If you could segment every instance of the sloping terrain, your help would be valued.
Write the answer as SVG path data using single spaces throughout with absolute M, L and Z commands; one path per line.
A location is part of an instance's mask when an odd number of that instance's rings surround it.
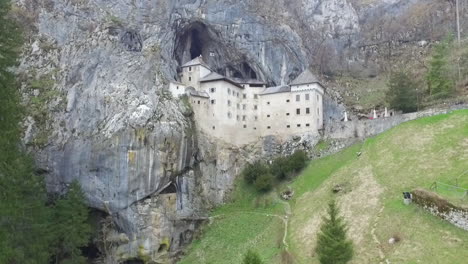
M 201 238 L 193 243 L 186 256 L 180 263 L 240 263 L 243 254 L 250 248 L 255 248 L 267 263 L 292 263 L 285 261 L 293 258 L 296 263 L 319 263 L 314 253 L 317 232 L 328 201 L 333 198 L 337 199 L 341 211 L 349 225 L 349 235 L 355 244 L 355 257 L 351 263 L 464 263 L 468 257 L 468 233 L 432 215 L 413 205 L 405 206 L 402 202 L 402 192 L 419 187 L 429 189 L 432 183 L 436 181 L 468 188 L 468 175 L 463 173 L 468 169 L 468 110 L 461 110 L 449 114 L 420 119 L 403 124 L 387 132 L 346 149 L 335 155 L 311 162 L 310 166 L 288 186 L 295 191 L 294 199 L 286 203 L 278 198 L 278 193 L 288 187 L 284 185 L 268 195 L 258 196 L 249 186 L 239 183 L 233 202 L 213 212 L 210 224 L 206 226 Z M 461 198 L 460 194 L 445 190 L 440 194 L 459 204 L 468 204 L 468 198 Z M 397 235 L 401 240 L 394 244 L 389 244 L 387 240 Z M 336 194 L 331 191 L 337 184 L 343 189 Z

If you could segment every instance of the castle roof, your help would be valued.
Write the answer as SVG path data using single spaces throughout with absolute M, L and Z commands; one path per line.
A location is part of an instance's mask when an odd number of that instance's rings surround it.
M 252 79 L 235 78 L 230 78 L 240 84 L 255 84 L 262 85 L 267 83 L 265 82 L 260 80 Z
M 319 81 L 315 75 L 308 69 L 305 70 L 305 71 L 300 74 L 297 78 L 290 83 L 290 85 L 298 85 L 314 83 L 319 83 Z
M 202 56 L 199 56 L 186 63 L 181 66 L 183 68 L 192 66 L 196 66 L 201 65 L 209 69 L 209 66 L 203 61 Z
M 200 91 L 196 91 L 195 88 L 191 87 L 188 87 L 187 89 L 190 95 L 192 96 L 206 98 L 210 98 L 208 94 L 208 93 Z
M 291 90 L 290 86 L 276 86 L 274 87 L 269 87 L 265 89 L 265 90 L 260 93 L 260 95 L 264 95 L 280 93 L 290 92 Z
M 211 72 L 211 73 L 201 79 L 200 78 L 200 82 L 209 82 L 222 80 L 230 83 L 240 88 L 244 88 L 243 87 L 233 80 L 217 73 L 215 72 Z

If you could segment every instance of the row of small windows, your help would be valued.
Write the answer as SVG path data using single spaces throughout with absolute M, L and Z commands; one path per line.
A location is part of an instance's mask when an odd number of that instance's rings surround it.
M 296 124 L 296 127 L 300 128 L 303 125 L 299 124 Z M 306 127 L 310 127 L 310 123 L 306 123 L 305 126 Z M 286 128 L 291 128 L 291 125 L 286 125 Z M 247 124 L 246 126 L 244 123 L 243 128 L 247 128 Z M 214 130 L 217 128 L 214 126 L 211 128 Z M 267 129 L 271 129 L 271 126 L 267 126 Z M 252 128 L 255 130 L 258 128 L 254 127 Z
M 227 90 L 228 95 L 232 95 L 236 97 L 239 97 L 241 93 L 233 91 L 229 88 Z M 210 93 L 214 93 L 216 92 L 216 88 L 211 88 L 209 89 Z M 247 94 L 243 94 L 243 99 L 246 99 L 247 98 Z M 254 99 L 258 99 L 258 95 L 256 94 L 254 94 Z

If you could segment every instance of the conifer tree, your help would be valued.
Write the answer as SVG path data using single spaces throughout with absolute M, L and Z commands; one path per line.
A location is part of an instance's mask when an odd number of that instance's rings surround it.
M 20 147 L 20 130 L 21 112 L 18 88 L 12 68 L 16 66 L 22 43 L 21 33 L 16 23 L 9 18 L 10 0 L 0 0 L 0 263 L 48 263 L 51 253 L 50 247 L 52 238 L 50 231 L 50 211 L 46 206 L 46 193 L 43 178 L 34 173 L 33 161 Z
M 429 95 L 436 98 L 442 98 L 447 97 L 451 95 L 454 89 L 454 83 L 451 79 L 448 67 L 448 59 L 450 48 L 453 38 L 448 37 L 442 42 L 435 46 L 433 55 L 430 61 L 430 65 L 429 70 L 426 76 L 427 81 L 429 89 Z
M 80 185 L 77 181 L 73 181 L 70 186 L 68 193 L 63 198 L 58 200 L 55 207 L 55 221 L 54 226 L 56 231 L 55 234 L 55 240 L 56 263 L 61 263 L 74 264 L 85 263 L 85 259 L 82 255 L 80 248 L 86 246 L 90 240 L 91 230 L 90 224 L 88 222 L 88 209 L 84 202 L 85 201 L 85 197 Z
M 251 251 L 253 250 L 248 250 L 244 257 L 242 264 L 262 264 L 264 263 L 261 259 L 257 252 Z
M 352 242 L 347 238 L 346 233 L 347 229 L 343 219 L 339 215 L 339 211 L 334 200 L 329 203 L 328 214 L 328 218 L 324 217 L 323 220 L 318 237 L 316 250 L 321 264 L 344 264 L 350 261 L 353 255 L 353 249 Z
M 388 90 L 386 94 L 386 99 L 390 106 L 390 107 L 395 109 L 400 110 L 406 113 L 416 111 L 418 107 L 418 98 L 417 89 L 418 85 L 409 75 L 404 72 L 397 72 L 391 74 L 390 79 L 388 85 Z

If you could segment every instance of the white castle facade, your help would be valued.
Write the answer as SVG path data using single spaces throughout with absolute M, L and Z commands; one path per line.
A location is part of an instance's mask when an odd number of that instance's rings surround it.
M 305 71 L 287 86 L 267 87 L 265 83 L 257 80 L 242 80 L 225 77 L 213 71 L 198 57 L 182 66 L 181 82 L 171 82 L 169 88 L 174 96 L 187 95 L 194 111 L 196 126 L 203 132 L 211 136 L 235 145 L 249 144 L 267 136 L 275 136 L 281 139 L 286 139 L 293 135 L 308 134 L 317 134 L 323 126 L 323 87 L 317 79 L 309 70 Z

